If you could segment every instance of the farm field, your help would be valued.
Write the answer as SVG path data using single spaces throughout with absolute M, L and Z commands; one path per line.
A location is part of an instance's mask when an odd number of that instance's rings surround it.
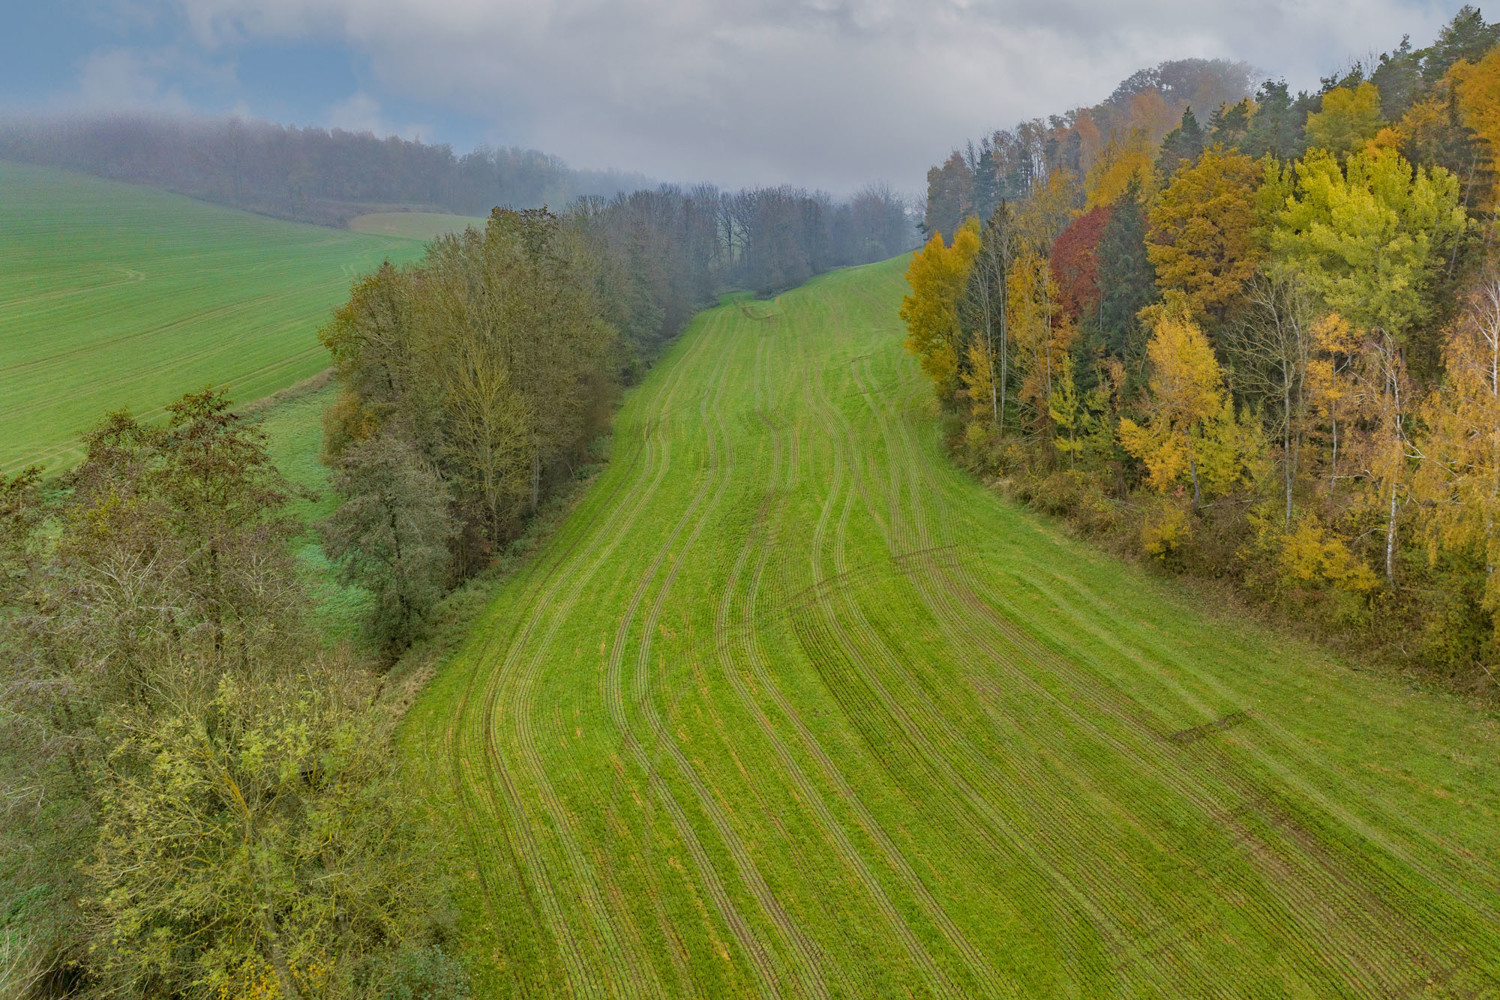
M 440 213 L 408 212 L 367 213 L 351 219 L 347 226 L 353 231 L 373 235 L 429 241 L 445 234 L 460 232 L 469 227 L 483 229 L 488 219 Z
M 329 363 L 315 335 L 356 277 L 383 261 L 409 262 L 422 255 L 422 243 L 284 222 L 209 205 L 160 191 L 35 167 L 0 163 L 0 474 L 34 463 L 61 468 L 79 457 L 78 436 L 108 411 L 124 407 L 149 417 L 184 392 L 210 384 L 226 388 L 239 403 L 262 397 L 318 372 Z
M 612 463 L 552 539 L 498 593 L 464 648 L 439 670 L 400 734 L 413 783 L 428 796 L 460 895 L 462 940 L 481 996 L 636 997 L 1490 997 L 1500 995 L 1500 721 L 1461 701 L 1348 667 L 1307 646 L 1204 608 L 1183 590 L 1091 550 L 979 486 L 944 457 L 929 386 L 902 350 L 897 310 L 905 260 L 831 273 L 771 302 L 736 301 L 701 315 L 618 414 Z

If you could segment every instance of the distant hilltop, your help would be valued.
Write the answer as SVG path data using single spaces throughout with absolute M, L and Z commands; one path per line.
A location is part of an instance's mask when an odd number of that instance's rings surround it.
M 573 169 L 559 158 L 533 149 L 481 147 L 460 156 L 450 146 L 338 129 L 300 128 L 256 120 L 137 115 L 19 119 L 0 123 L 0 159 L 65 168 L 106 178 L 158 187 L 211 202 L 296 221 L 343 227 L 351 218 L 374 211 L 409 210 L 449 212 L 460 215 L 486 215 L 495 204 L 518 208 L 563 207 L 581 197 L 608 197 L 656 186 L 656 180 L 635 173 Z

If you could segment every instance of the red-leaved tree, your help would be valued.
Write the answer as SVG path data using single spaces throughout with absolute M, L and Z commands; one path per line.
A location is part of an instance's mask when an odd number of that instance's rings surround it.
M 1075 322 L 1097 309 L 1099 299 L 1097 250 L 1112 209 L 1108 205 L 1096 207 L 1075 219 L 1057 238 L 1050 255 L 1050 266 L 1060 290 L 1063 307 Z

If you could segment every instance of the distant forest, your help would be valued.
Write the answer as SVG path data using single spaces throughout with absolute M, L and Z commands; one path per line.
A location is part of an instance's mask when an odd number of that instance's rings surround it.
M 573 169 L 557 157 L 531 149 L 481 147 L 459 157 L 450 146 L 334 129 L 306 128 L 235 118 L 224 120 L 137 116 L 0 122 L 0 158 L 71 169 L 101 177 L 162 188 L 212 202 L 291 220 L 339 226 L 355 215 L 381 208 L 447 211 L 463 215 L 485 215 L 496 205 L 524 208 L 567 205 L 580 197 L 607 197 L 655 185 L 646 176 L 632 173 Z
M 598 215 L 610 204 L 636 200 L 622 216 L 638 216 L 647 193 L 670 204 L 689 201 L 701 207 L 709 233 L 692 251 L 719 281 L 764 295 L 790 288 L 831 267 L 880 261 L 916 246 L 917 230 L 901 199 L 883 185 L 869 186 L 845 201 L 785 186 L 726 192 L 705 184 L 688 189 L 656 184 L 640 174 L 572 169 L 558 158 L 531 149 L 482 147 L 458 157 L 450 147 L 334 129 L 298 128 L 257 121 L 125 117 L 0 123 L 0 159 L 71 169 L 109 179 L 158 187 L 200 199 L 284 219 L 340 227 L 359 214 L 376 211 L 425 210 L 485 217 L 495 208 L 575 208 Z

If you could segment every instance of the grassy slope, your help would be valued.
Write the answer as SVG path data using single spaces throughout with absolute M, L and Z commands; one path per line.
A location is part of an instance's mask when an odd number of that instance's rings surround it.
M 351 219 L 348 225 L 351 230 L 362 233 L 392 237 L 399 237 L 429 241 L 443 234 L 460 232 L 469 227 L 484 229 L 487 219 L 437 213 L 409 212 L 364 214 Z
M 1192 606 L 1180 591 L 1073 542 L 977 485 L 948 463 L 938 443 L 929 390 L 899 346 L 900 261 L 828 275 L 769 304 L 739 303 L 704 314 L 619 414 L 613 464 L 525 571 L 502 587 L 465 648 L 441 671 L 406 721 L 402 746 L 455 851 L 468 954 L 486 996 L 1174 996 L 1299 997 L 1496 996 L 1500 988 L 1500 725 L 1463 703 L 1349 669 L 1300 644 Z
M 51 170 L 0 163 L 0 474 L 34 461 L 59 466 L 77 458 L 77 436 L 108 410 L 124 407 L 149 416 L 182 393 L 210 383 L 227 388 L 240 402 L 264 396 L 327 367 L 327 357 L 314 336 L 334 305 L 346 298 L 352 280 L 387 257 L 400 262 L 419 258 L 423 244 L 276 221 L 157 191 Z
M 298 498 L 290 504 L 287 513 L 308 526 L 297 544 L 297 557 L 315 602 L 312 612 L 314 621 L 325 638 L 332 641 L 343 639 L 356 640 L 370 599 L 368 592 L 357 586 L 340 585 L 311 524 L 334 513 L 338 499 L 328 488 L 328 469 L 320 461 L 323 445 L 323 413 L 334 401 L 337 387 L 332 382 L 315 391 L 294 393 L 266 408 L 258 424 L 267 437 L 267 450 L 274 465 L 291 483 L 312 495 Z

